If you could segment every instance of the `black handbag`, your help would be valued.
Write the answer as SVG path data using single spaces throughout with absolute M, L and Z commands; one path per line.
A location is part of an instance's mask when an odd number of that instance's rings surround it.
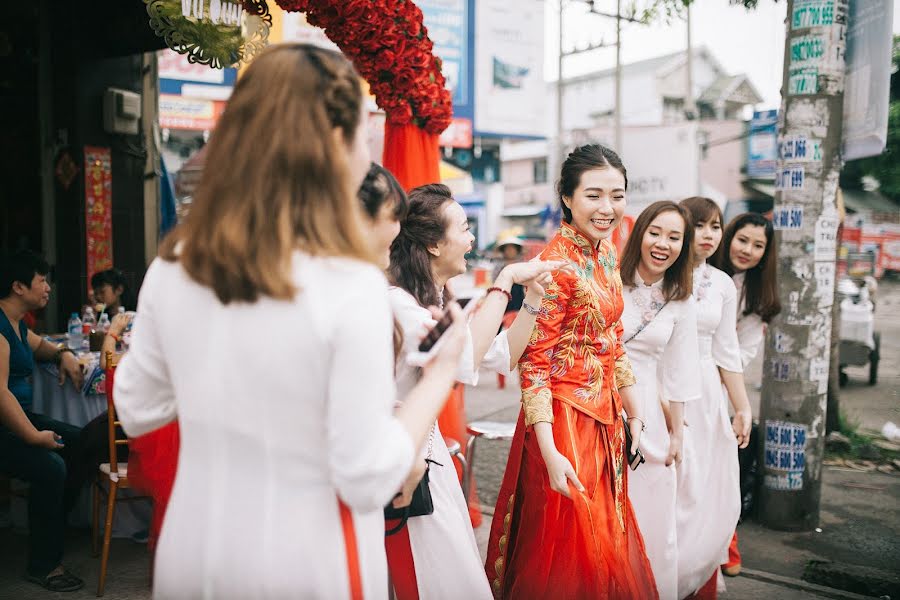
M 428 441 L 428 450 L 426 460 L 426 470 L 413 493 L 410 504 L 402 508 L 395 508 L 391 501 L 384 509 L 384 520 L 394 520 L 399 519 L 400 523 L 393 528 L 385 531 L 385 536 L 395 535 L 405 526 L 408 518 L 433 514 L 434 508 L 429 485 L 429 473 L 431 464 L 442 465 L 432 459 L 433 455 L 433 446 L 436 426 L 432 426 Z M 395 498 L 401 494 L 398 493 Z
M 384 516 L 385 520 L 394 520 L 399 519 L 400 523 L 389 530 L 385 530 L 385 536 L 393 535 L 397 533 L 405 526 L 407 521 L 410 517 L 425 516 L 433 514 L 434 508 L 431 494 L 429 486 L 429 478 L 430 464 L 429 465 L 414 492 L 410 504 L 402 508 L 396 508 L 390 503 L 384 507 Z M 427 463 L 440 464 L 430 459 L 426 459 Z

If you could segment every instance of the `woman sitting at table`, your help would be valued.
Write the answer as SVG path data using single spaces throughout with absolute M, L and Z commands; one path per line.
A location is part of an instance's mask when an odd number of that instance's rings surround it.
M 29 544 L 25 578 L 51 591 L 62 592 L 74 591 L 83 587 L 83 581 L 62 566 L 65 534 L 65 518 L 77 498 L 84 481 L 78 462 L 81 442 L 78 428 L 33 411 L 33 376 L 36 361 L 54 361 L 59 367 L 59 384 L 63 384 L 68 376 L 79 389 L 82 383 L 82 369 L 70 349 L 58 348 L 26 327 L 24 317 L 29 311 L 43 309 L 47 304 L 51 289 L 46 277 L 50 269 L 44 258 L 28 251 L 21 251 L 0 259 L 0 395 L 0 474 L 28 482 Z
M 134 304 L 124 276 L 120 270 L 112 268 L 95 273 L 91 278 L 91 286 L 95 302 L 103 308 L 98 307 L 97 318 L 105 312 L 111 321 L 118 313 L 121 306 L 126 311 L 134 311 Z

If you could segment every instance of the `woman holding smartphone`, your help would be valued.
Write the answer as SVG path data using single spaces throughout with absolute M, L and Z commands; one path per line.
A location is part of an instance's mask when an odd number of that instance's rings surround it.
M 696 308 L 691 298 L 693 229 L 686 209 L 672 202 L 662 201 L 649 205 L 637 218 L 624 250 L 621 262 L 624 305 L 622 317 L 624 344 L 636 378 L 633 395 L 640 402 L 646 425 L 640 446 L 647 462 L 630 474 L 628 491 L 643 537 L 661 600 L 678 600 L 677 581 L 678 548 L 676 526 L 676 465 L 681 462 L 685 403 L 696 401 L 700 396 L 700 375 L 696 359 L 698 353 Z
M 732 278 L 736 287 L 739 304 L 737 319 L 737 331 L 742 363 L 745 370 L 755 357 L 764 339 L 766 324 L 781 311 L 777 288 L 777 252 L 774 242 L 774 229 L 771 221 L 756 213 L 744 213 L 734 218 L 725 230 L 723 248 L 718 261 L 719 268 Z M 723 574 L 736 577 L 742 569 L 736 531 L 729 546 L 728 561 L 722 566 Z M 740 455 L 742 463 L 753 450 L 751 445 Z
M 436 423 L 418 463 L 420 470 L 411 474 L 395 506 L 407 502 L 430 459 L 429 486 L 434 506 L 433 514 L 411 518 L 397 533 L 386 538 L 391 576 L 398 600 L 417 597 L 430 599 L 491 598 L 458 476 L 439 429 Z M 453 198 L 449 188 L 438 183 L 413 189 L 409 195 L 409 210 L 391 247 L 389 274 L 391 307 L 402 332 L 402 347 L 396 367 L 397 383 L 400 393 L 414 385 L 421 376 L 420 370 L 407 364 L 406 355 L 417 350 L 423 333 L 434 322 L 429 307 L 444 308 L 453 302 L 445 283 L 466 270 L 466 256 L 474 242 L 464 210 Z M 466 342 L 456 375 L 457 381 L 476 385 L 480 366 L 508 374 L 523 350 L 533 328 L 535 316 L 544 293 L 541 282 L 549 279 L 549 272 L 561 266 L 559 262 L 530 262 L 508 265 L 498 276 L 469 323 Z M 513 325 L 506 332 L 496 335 L 508 301 L 510 289 L 515 282 L 528 287 L 524 305 Z
M 717 204 L 708 198 L 692 197 L 680 202 L 689 212 L 694 230 L 693 253 L 693 294 L 697 307 L 698 336 L 702 392 L 700 399 L 685 404 L 685 420 L 684 459 L 678 468 L 677 526 L 678 552 L 678 592 L 680 598 L 695 595 L 700 598 L 715 598 L 719 568 L 726 560 L 728 547 L 740 514 L 738 447 L 745 447 L 749 440 L 751 412 L 743 380 L 740 348 L 736 332 L 737 294 L 731 278 L 707 262 L 720 246 L 722 238 L 722 214 Z M 728 403 L 729 399 L 736 415 L 729 421 Z
M 610 238 L 623 218 L 628 175 L 616 152 L 596 144 L 575 149 L 564 162 L 557 187 L 565 220 L 541 256 L 547 260 L 564 260 L 572 266 L 569 272 L 556 272 L 542 303 L 535 330 L 519 364 L 523 403 L 492 524 L 486 568 L 495 598 L 646 598 L 658 598 L 654 580 L 628 494 L 628 455 L 638 451 L 645 416 L 631 389 L 636 380 L 621 342 L 623 298 L 615 248 Z M 626 448 L 626 425 L 633 439 Z M 627 426 L 622 417 L 623 407 L 628 413 Z

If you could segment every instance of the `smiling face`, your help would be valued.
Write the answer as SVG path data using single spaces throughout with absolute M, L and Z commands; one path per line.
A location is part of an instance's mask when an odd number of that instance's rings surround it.
M 746 271 L 755 267 L 759 264 L 765 253 L 767 242 L 765 227 L 760 225 L 747 224 L 735 232 L 728 250 L 731 263 L 737 271 Z
M 475 238 L 470 231 L 468 219 L 462 206 L 453 200 L 444 204 L 442 214 L 445 225 L 444 237 L 435 247 L 428 249 L 432 256 L 432 270 L 437 277 L 447 279 L 465 273 L 467 266 L 465 257 L 472 249 Z
M 720 243 L 722 238 L 722 228 L 721 223 L 717 214 L 713 213 L 708 220 L 697 220 L 694 233 L 694 259 L 697 264 L 704 261 L 714 254 Z
M 672 209 L 658 214 L 649 225 L 644 233 L 641 244 L 641 259 L 637 269 L 642 280 L 648 284 L 654 283 L 663 277 L 667 269 L 673 265 L 680 255 L 682 251 L 686 225 L 681 215 Z
M 563 201 L 572 213 L 571 224 L 595 246 L 602 240 L 608 238 L 620 223 L 626 206 L 625 191 L 625 178 L 619 170 L 612 168 L 597 168 L 583 172 L 578 185 L 571 197 L 564 196 Z

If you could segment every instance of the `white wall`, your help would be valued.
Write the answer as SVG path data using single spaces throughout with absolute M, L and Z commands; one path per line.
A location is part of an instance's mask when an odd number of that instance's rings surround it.
M 566 85 L 563 93 L 564 103 L 563 125 L 565 130 L 578 129 L 586 129 L 594 126 L 597 122 L 597 118 L 591 116 L 598 113 L 611 112 L 614 106 L 615 89 L 613 76 L 604 79 L 582 81 Z M 651 73 L 643 73 L 623 79 L 622 90 L 623 113 L 622 120 L 624 125 L 647 125 L 660 123 L 662 119 L 662 99 L 656 92 L 655 76 Z

